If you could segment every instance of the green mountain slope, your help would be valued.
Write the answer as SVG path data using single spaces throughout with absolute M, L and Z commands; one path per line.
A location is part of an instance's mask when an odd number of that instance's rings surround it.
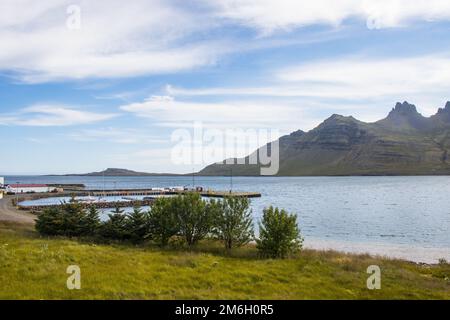
M 427 175 L 450 174 L 450 101 L 446 104 L 445 108 L 440 108 L 436 115 L 427 118 L 418 113 L 415 106 L 405 102 L 396 105 L 385 119 L 372 123 L 361 122 L 354 118 L 334 115 L 309 132 L 304 132 L 300 130 L 279 139 L 280 153 L 280 167 L 278 175 L 289 176 L 312 175 Z M 200 171 L 199 175 L 235 175 L 260 175 L 259 165 L 237 165 L 213 164 Z

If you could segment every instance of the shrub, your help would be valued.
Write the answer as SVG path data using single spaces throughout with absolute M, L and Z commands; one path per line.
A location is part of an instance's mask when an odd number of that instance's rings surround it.
M 71 237 L 75 237 L 83 235 L 83 226 L 86 216 L 86 212 L 83 208 L 79 203 L 75 201 L 67 203 L 63 203 L 60 208 L 62 212 L 63 220 L 63 227 L 62 234 Z
M 234 246 L 241 246 L 250 242 L 254 236 L 253 225 L 249 199 L 242 197 L 228 197 L 219 203 L 219 208 L 215 222 L 215 232 L 219 239 L 223 241 L 226 249 L 230 249 Z
M 272 206 L 264 210 L 262 220 L 259 226 L 260 237 L 257 241 L 257 248 L 262 256 L 274 258 L 284 258 L 300 250 L 301 249 L 303 240 L 300 235 L 300 232 L 297 225 L 297 216 L 293 214 L 289 214 L 284 210 L 274 209 Z
M 96 208 L 95 206 L 91 206 L 87 212 L 85 209 L 85 215 L 81 221 L 81 235 L 88 236 L 94 236 L 97 234 L 101 224 L 99 216 L 99 212 Z
M 173 209 L 180 229 L 179 230 L 180 234 L 184 239 L 190 248 L 191 247 L 207 236 L 212 230 L 217 211 L 218 206 L 215 201 L 211 201 L 207 202 L 201 199 L 201 196 L 197 193 L 186 193 L 188 194 L 176 196 L 177 197 L 172 198 L 173 204 Z
M 88 211 L 82 208 L 82 206 L 78 203 L 73 201 L 68 203 L 63 203 L 58 207 L 54 207 L 46 208 L 38 217 L 36 224 L 36 230 L 43 235 L 58 235 L 71 237 L 86 236 L 94 236 L 100 224 L 97 211 L 94 207 Z
M 128 214 L 128 221 L 127 219 L 128 227 L 128 231 L 130 234 L 131 241 L 134 243 L 140 243 L 146 240 L 150 233 L 149 228 L 149 220 L 148 213 L 143 211 L 138 207 L 134 207 L 132 213 Z
M 62 212 L 59 208 L 55 207 L 51 207 L 43 210 L 38 216 L 35 226 L 36 230 L 42 235 L 50 236 L 61 235 L 63 234 L 64 224 L 64 220 Z
M 149 221 L 150 235 L 151 239 L 155 241 L 159 245 L 163 247 L 167 245 L 171 237 L 175 236 L 179 231 L 178 223 L 177 219 L 176 212 L 173 205 L 175 201 L 171 198 L 158 198 L 152 205 L 149 214 Z
M 121 210 L 117 207 L 112 213 L 108 215 L 109 219 L 105 222 L 103 222 L 100 228 L 100 235 L 106 239 L 121 240 L 130 240 L 130 233 L 128 230 L 128 217 L 123 214 L 123 210 Z

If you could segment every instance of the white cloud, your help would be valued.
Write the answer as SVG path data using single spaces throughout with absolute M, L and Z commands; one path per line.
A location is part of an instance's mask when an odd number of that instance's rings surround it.
M 190 89 L 167 86 L 166 91 L 171 95 L 180 97 L 199 96 L 246 96 L 309 99 L 309 102 L 301 104 L 303 108 L 319 104 L 318 108 L 325 109 L 328 100 L 329 107 L 335 110 L 350 110 L 355 108 L 355 104 L 360 104 L 360 109 L 371 108 L 376 105 L 387 108 L 397 101 L 408 100 L 417 104 L 428 115 L 435 113 L 437 107 L 441 106 L 449 99 L 448 90 L 450 83 L 450 55 L 428 55 L 419 57 L 399 58 L 381 58 L 357 57 L 353 56 L 330 60 L 313 61 L 301 64 L 288 66 L 268 73 L 267 78 L 273 81 L 258 87 L 238 87 L 194 88 Z M 339 100 L 352 101 L 347 105 Z
M 160 125 L 174 127 L 191 127 L 193 122 L 201 122 L 205 127 L 224 128 L 253 128 L 257 127 L 274 128 L 295 128 L 303 123 L 304 119 L 303 110 L 288 102 L 270 101 L 266 99 L 265 101 L 247 101 L 201 102 L 179 101 L 170 96 L 153 96 L 147 100 L 140 102 L 124 105 L 120 107 L 121 110 L 133 113 L 140 117 L 145 117 L 154 120 Z
M 78 110 L 64 106 L 48 105 L 36 105 L 23 109 L 15 114 L 0 115 L 0 124 L 5 125 L 30 126 L 37 126 L 41 127 L 52 126 L 66 126 L 86 124 L 98 122 L 110 119 L 118 115 L 115 114 L 99 113 Z
M 105 127 L 107 128 L 93 129 L 85 129 L 69 134 L 70 138 L 77 141 L 88 142 L 99 141 L 116 143 L 121 144 L 152 144 L 167 143 L 168 140 L 146 134 L 140 130 L 132 129 L 122 129 L 111 127 Z
M 65 24 L 69 16 L 65 11 L 74 1 L 64 0 L 40 1 L 38 5 L 34 0 L 3 0 L 0 5 L 0 69 L 20 73 L 20 79 L 26 82 L 42 82 L 55 80 L 109 77 L 123 77 L 176 72 L 214 63 L 217 56 L 221 50 L 221 45 L 213 42 L 185 41 L 195 32 L 206 28 L 207 20 L 175 5 L 177 1 L 147 0 L 136 0 L 125 3 L 119 0 L 77 1 L 81 11 L 81 30 L 70 30 Z
M 419 104 L 424 103 L 428 113 L 434 113 L 437 107 L 449 99 L 448 90 L 450 83 L 450 56 L 435 56 L 408 58 L 394 58 L 382 59 L 360 58 L 345 58 L 337 60 L 319 61 L 297 66 L 292 66 L 278 71 L 276 75 L 278 80 L 289 85 L 295 85 L 303 90 L 299 91 L 311 97 L 328 98 L 341 98 L 382 100 L 391 99 L 407 99 Z
M 66 27 L 68 6 L 75 4 L 70 0 L 49 0 L 37 2 L 33 0 L 2 0 L 0 4 L 0 70 L 11 72 L 21 80 L 30 83 L 70 79 L 125 77 L 178 72 L 213 64 L 225 54 L 254 46 L 248 39 L 233 40 L 234 44 L 211 40 L 214 30 L 238 25 L 253 28 L 261 33 L 270 34 L 279 29 L 288 30 L 304 26 L 322 24 L 335 26 L 355 17 L 370 21 L 376 27 L 394 27 L 407 25 L 415 21 L 450 20 L 450 2 L 443 0 L 418 0 L 414 1 L 400 0 L 314 0 L 198 0 L 189 4 L 174 0 L 135 0 L 129 3 L 118 0 L 76 1 L 81 9 L 81 30 L 71 30 Z
M 269 34 L 279 29 L 287 30 L 308 25 L 321 24 L 336 26 L 343 23 L 348 18 L 360 18 L 368 21 L 369 25 L 376 28 L 395 27 L 406 25 L 417 20 L 450 20 L 450 2 L 443 0 L 418 0 L 414 1 L 406 0 L 317 0 L 313 1 L 307 0 L 207 0 L 211 5 L 215 7 L 217 16 L 228 19 L 259 30 L 265 34 Z

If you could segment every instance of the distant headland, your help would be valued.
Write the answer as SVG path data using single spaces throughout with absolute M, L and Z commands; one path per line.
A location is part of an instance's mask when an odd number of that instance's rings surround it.
M 61 176 L 116 176 L 114 177 L 121 176 L 174 176 L 178 176 L 182 174 L 164 173 L 155 173 L 139 172 L 131 170 L 119 168 L 106 168 L 108 169 L 102 171 L 96 172 L 87 173 L 79 174 L 66 174 Z

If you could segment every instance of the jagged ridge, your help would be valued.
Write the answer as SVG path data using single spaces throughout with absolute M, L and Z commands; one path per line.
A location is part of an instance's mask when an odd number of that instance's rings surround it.
M 300 130 L 279 139 L 280 151 L 280 169 L 278 175 L 294 176 L 305 175 L 425 175 L 450 174 L 450 160 L 448 155 L 450 148 L 450 101 L 432 117 L 425 117 L 420 114 L 415 106 L 406 102 L 397 103 L 386 118 L 374 123 L 366 123 L 351 117 L 346 117 L 336 114 L 327 119 L 316 128 L 308 132 L 304 132 Z M 235 165 L 213 164 L 200 171 L 199 175 L 229 175 L 231 171 L 236 175 L 260 175 L 259 165 Z

